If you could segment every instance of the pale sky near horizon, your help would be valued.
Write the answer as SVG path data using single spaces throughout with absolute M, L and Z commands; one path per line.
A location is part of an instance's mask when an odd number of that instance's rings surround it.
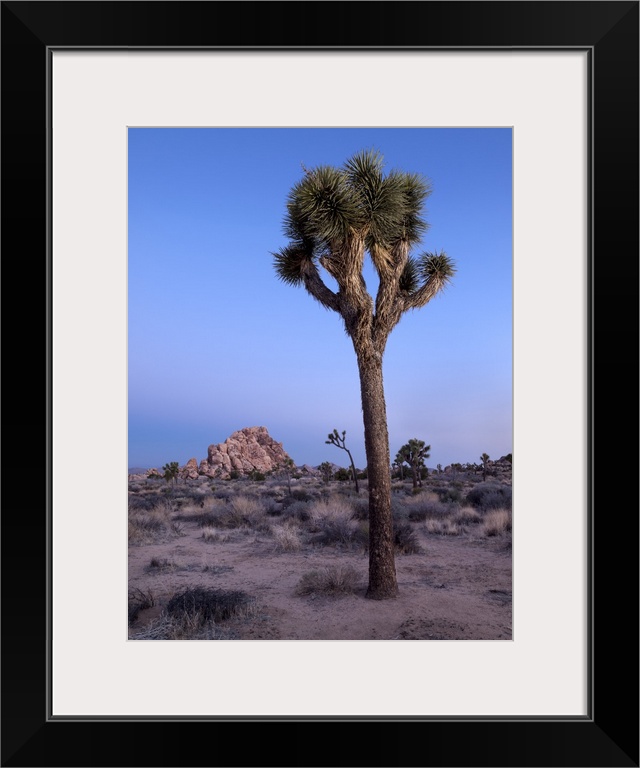
M 505 128 L 130 128 L 128 132 L 128 467 L 149 467 L 206 458 L 208 444 L 223 442 L 234 430 L 263 425 L 299 465 L 328 461 L 347 467 L 348 455 L 324 441 L 333 429 L 344 430 L 357 467 L 366 466 L 360 394 L 355 354 L 338 315 L 321 307 L 303 288 L 287 286 L 276 277 L 271 254 L 287 243 L 282 230 L 288 192 L 307 166 L 339 165 L 360 149 L 376 148 L 384 156 L 387 170 L 395 168 L 428 176 L 433 190 L 425 205 L 430 228 L 414 253 L 445 250 L 458 268 L 452 284 L 423 308 L 405 314 L 390 336 L 383 364 L 391 456 L 413 436 L 432 446 L 427 465 L 476 462 L 484 451 L 493 459 L 512 452 L 512 130 Z M 367 286 L 375 291 L 374 272 L 367 268 Z

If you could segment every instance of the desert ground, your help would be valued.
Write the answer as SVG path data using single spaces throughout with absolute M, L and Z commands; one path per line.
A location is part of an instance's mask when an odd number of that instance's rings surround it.
M 476 473 L 462 472 L 451 475 L 429 474 L 415 490 L 410 478 L 393 480 L 392 495 L 399 597 L 386 601 L 365 598 L 368 574 L 367 480 L 360 480 L 359 495 L 350 481 L 325 481 L 317 477 L 268 477 L 260 482 L 246 478 L 213 481 L 206 477 L 175 483 L 135 476 L 129 478 L 129 583 L 128 606 L 130 640 L 512 640 L 512 609 L 511 482 L 510 475 L 484 478 Z

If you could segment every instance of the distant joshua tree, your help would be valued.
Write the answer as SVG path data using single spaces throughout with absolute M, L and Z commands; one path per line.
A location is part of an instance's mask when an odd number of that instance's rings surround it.
M 328 440 L 324 441 L 328 444 L 332 444 L 346 451 L 349 457 L 352 471 L 352 475 L 355 486 L 356 493 L 359 493 L 359 488 L 356 469 L 353 460 L 351 453 L 346 446 L 345 441 L 346 431 L 343 430 L 341 437 L 335 428 L 328 436 Z
M 412 248 L 418 244 L 428 225 L 422 215 L 424 202 L 431 190 L 427 179 L 418 174 L 394 170 L 385 175 L 383 157 L 376 150 L 365 150 L 355 154 L 340 167 L 320 166 L 310 170 L 303 167 L 303 177 L 289 191 L 284 228 L 289 243 L 273 255 L 277 274 L 282 281 L 293 286 L 300 285 L 325 308 L 334 311 L 342 317 L 345 331 L 352 341 L 358 364 L 368 475 L 369 507 L 369 582 L 366 596 L 375 599 L 395 598 L 398 593 L 394 554 L 394 537 L 391 504 L 390 457 L 382 362 L 389 334 L 407 311 L 423 307 L 447 285 L 455 271 L 453 263 L 444 252 L 410 256 Z M 366 288 L 363 269 L 367 253 L 379 278 L 375 301 Z M 320 267 L 338 284 L 335 292 L 324 282 Z
M 327 484 L 329 483 L 333 475 L 333 471 L 332 464 L 326 461 L 319 465 L 319 469 L 322 474 L 323 481 Z
M 425 444 L 425 442 L 416 438 L 412 438 L 399 450 L 398 455 L 402 460 L 408 464 L 412 471 L 413 487 L 422 486 L 422 469 L 425 465 L 425 459 L 429 458 L 430 454 L 431 446 Z
M 164 472 L 163 478 L 168 482 L 171 482 L 175 486 L 179 471 L 179 462 L 171 462 L 166 464 L 162 468 Z
M 488 464 L 490 457 L 487 453 L 483 453 L 480 457 L 482 464 L 482 469 L 483 481 L 486 481 L 487 474 Z

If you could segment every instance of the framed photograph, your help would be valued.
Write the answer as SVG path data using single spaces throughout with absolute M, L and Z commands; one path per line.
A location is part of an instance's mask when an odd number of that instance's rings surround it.
M 18 514 L 25 502 L 6 505 L 3 517 L 3 765 L 225 765 L 638 766 L 638 491 L 627 475 L 628 447 L 618 448 L 638 393 L 638 2 L 223 2 L 2 2 L 4 284 L 25 286 L 19 317 L 44 317 L 46 398 L 39 412 L 29 396 L 29 422 L 44 425 L 47 459 L 42 502 Z M 513 308 L 513 623 L 512 634 L 466 640 L 417 634 L 382 640 L 260 638 L 262 642 L 136 642 L 127 631 L 127 484 L 131 362 L 127 355 L 135 282 L 130 269 L 133 223 L 158 182 L 146 176 L 133 188 L 133 138 L 164 132 L 152 162 L 176 162 L 167 137 L 186 130 L 243 134 L 230 158 L 260 146 L 264 133 L 349 131 L 430 132 L 508 133 L 511 153 Z M 452 172 L 474 146 L 486 162 L 488 147 L 470 138 L 451 153 L 431 145 Z M 39 269 L 13 273 L 10 242 L 39 261 Z M 218 336 L 198 327 L 202 355 L 215 355 Z M 366 729 L 367 739 L 334 739 L 351 723 Z M 258 158 L 253 163 L 258 181 L 270 166 Z M 34 438 L 15 435 L 25 456 Z M 172 375 L 180 375 L 180 356 L 175 349 Z M 483 165 L 489 190 L 492 165 Z M 265 254 L 282 244 L 264 243 Z M 620 594 L 629 613 L 620 614 Z

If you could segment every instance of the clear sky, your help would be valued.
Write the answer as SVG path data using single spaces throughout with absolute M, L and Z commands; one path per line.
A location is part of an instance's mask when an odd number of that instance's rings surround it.
M 301 287 L 290 287 L 277 279 L 271 254 L 287 243 L 282 227 L 290 188 L 301 178 L 303 166 L 339 165 L 360 149 L 377 149 L 384 157 L 387 171 L 395 168 L 427 176 L 433 188 L 424 212 L 431 227 L 414 253 L 445 250 L 458 268 L 452 284 L 424 307 L 405 314 L 390 336 L 383 364 L 391 456 L 413 436 L 432 446 L 427 465 L 476 462 L 484 451 L 493 459 L 512 451 L 512 134 L 510 128 L 131 128 L 128 133 L 129 197 L 128 287 L 129 467 L 159 467 L 168 462 L 206 458 L 208 445 L 221 442 L 242 427 L 265 426 L 298 465 L 330 461 L 347 467 L 348 455 L 324 441 L 333 429 L 344 430 L 357 467 L 366 466 L 359 385 L 355 354 L 339 315 L 323 308 Z M 366 283 L 373 294 L 376 286 L 373 269 L 367 266 Z

